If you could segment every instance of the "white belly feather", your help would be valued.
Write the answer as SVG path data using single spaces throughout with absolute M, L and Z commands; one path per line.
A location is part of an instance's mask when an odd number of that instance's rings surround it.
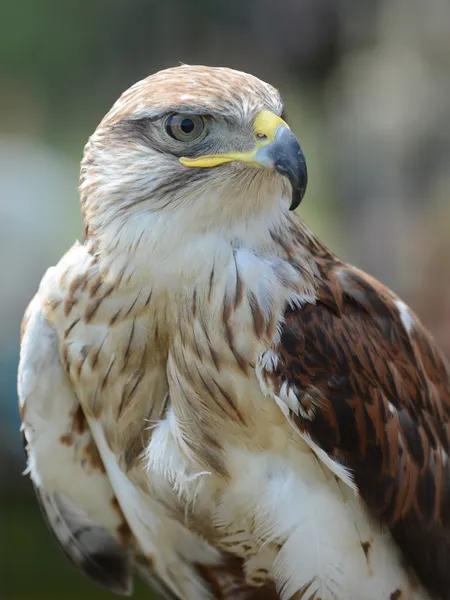
M 197 472 L 180 453 L 172 435 L 169 414 L 167 419 L 158 425 L 148 450 L 150 476 L 163 474 L 171 479 L 173 487 L 189 506 L 194 521 L 211 520 L 217 536 L 223 537 L 218 545 L 249 560 L 249 577 L 257 577 L 267 569 L 275 581 L 283 599 L 287 600 L 300 590 L 307 589 L 306 599 L 316 591 L 316 598 L 346 600 L 421 599 L 429 598 L 405 571 L 400 555 L 389 533 L 371 519 L 354 490 L 336 477 L 315 455 L 306 443 L 286 443 L 284 452 L 257 452 L 230 446 L 226 453 L 230 480 L 226 482 L 209 472 Z

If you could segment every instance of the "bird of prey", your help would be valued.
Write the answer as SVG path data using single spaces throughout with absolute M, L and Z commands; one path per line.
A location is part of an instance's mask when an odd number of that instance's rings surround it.
M 116 592 L 131 593 L 133 571 L 138 571 L 165 598 L 195 600 L 220 599 L 422 600 L 450 598 L 450 375 L 442 354 L 409 307 L 374 278 L 339 260 L 294 213 L 304 195 L 307 179 L 304 153 L 285 120 L 280 93 L 255 77 L 232 69 L 184 65 L 157 73 L 135 84 L 119 98 L 87 143 L 81 169 L 80 192 L 85 234 L 44 277 L 24 316 L 18 386 L 29 472 L 48 521 L 66 555 L 85 573 Z

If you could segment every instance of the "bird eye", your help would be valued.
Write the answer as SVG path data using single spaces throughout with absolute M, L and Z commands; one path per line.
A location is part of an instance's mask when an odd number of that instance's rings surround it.
M 205 128 L 205 121 L 203 117 L 198 115 L 193 115 L 173 114 L 168 116 L 165 122 L 165 129 L 169 136 L 178 141 L 187 142 L 195 140 L 201 136 Z

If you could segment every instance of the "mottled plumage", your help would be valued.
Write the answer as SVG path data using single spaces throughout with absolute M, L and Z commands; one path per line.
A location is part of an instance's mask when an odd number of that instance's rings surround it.
M 48 270 L 25 316 L 19 376 L 20 407 L 31 476 L 50 524 L 67 556 L 86 573 L 116 591 L 129 594 L 133 568 L 166 598 L 194 600 L 352 599 L 356 600 L 449 598 L 450 529 L 445 508 L 450 490 L 448 416 L 450 408 L 450 373 L 436 346 L 407 306 L 373 278 L 343 263 L 326 249 L 292 212 L 305 193 L 306 168 L 301 148 L 281 116 L 284 107 L 276 89 L 251 76 L 227 69 L 182 66 L 155 74 L 129 89 L 111 109 L 88 142 L 82 165 L 80 191 L 85 227 L 85 243 L 74 245 L 55 267 Z M 167 117 L 181 114 L 182 141 L 171 131 Z

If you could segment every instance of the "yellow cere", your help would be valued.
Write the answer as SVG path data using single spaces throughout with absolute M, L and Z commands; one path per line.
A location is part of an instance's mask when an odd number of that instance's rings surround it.
M 262 142 L 261 145 L 267 145 L 267 141 L 271 143 L 274 139 L 276 130 L 280 125 L 289 128 L 286 122 L 278 116 L 267 110 L 261 110 L 256 116 L 253 125 L 255 136 L 266 136 L 267 140 Z

